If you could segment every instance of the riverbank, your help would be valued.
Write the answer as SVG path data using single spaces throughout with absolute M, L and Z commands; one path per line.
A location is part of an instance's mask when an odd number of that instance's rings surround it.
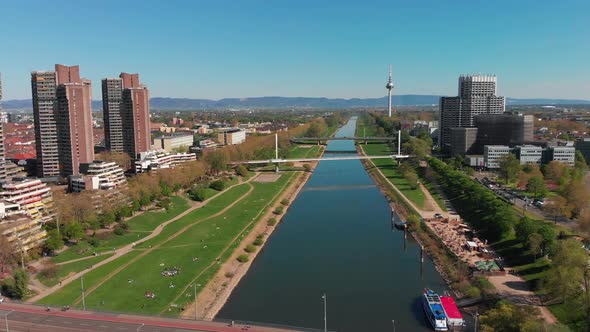
M 301 190 L 305 185 L 313 173 L 319 162 L 309 163 L 312 167 L 312 171 L 308 172 L 296 172 L 296 178 L 292 180 L 286 188 L 278 193 L 277 197 L 272 200 L 275 202 L 260 219 L 251 231 L 243 238 L 235 251 L 231 254 L 230 258 L 223 263 L 218 271 L 210 281 L 197 296 L 197 309 L 194 302 L 186 307 L 181 316 L 184 318 L 191 318 L 195 317 L 195 310 L 198 310 L 197 314 L 200 319 L 209 320 L 213 320 L 218 313 L 227 301 L 233 291 L 237 286 L 242 278 L 246 275 L 257 256 L 263 249 L 266 242 L 278 225 Z M 246 245 L 254 242 L 260 234 L 264 234 L 263 245 L 257 246 L 257 250 L 249 255 L 249 262 L 240 263 L 237 259 L 243 253 L 243 249 Z M 284 207 L 284 212 L 280 215 L 276 215 L 271 211 L 280 206 Z M 272 217 L 278 221 L 275 225 L 269 225 L 268 222 Z M 320 157 L 324 154 L 325 149 L 323 146 L 318 156 Z M 288 202 L 285 206 L 281 202 L 286 199 Z
M 468 293 L 479 296 L 480 292 L 475 291 L 468 276 L 469 268 L 464 262 L 460 261 L 428 227 L 419 222 L 420 218 L 424 217 L 418 210 L 418 208 L 407 199 L 401 193 L 370 160 L 363 160 L 362 163 L 365 169 L 376 185 L 387 199 L 392 210 L 396 212 L 403 220 L 409 221 L 408 231 L 425 252 L 431 259 L 435 268 L 439 273 L 455 297 L 462 298 Z M 360 154 L 365 155 L 364 151 L 361 144 L 357 144 L 356 148 Z M 410 222 L 413 218 L 414 222 Z

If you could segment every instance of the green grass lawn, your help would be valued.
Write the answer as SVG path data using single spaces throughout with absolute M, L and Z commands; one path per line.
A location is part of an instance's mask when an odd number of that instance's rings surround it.
M 288 158 L 310 158 L 319 155 L 320 150 L 321 146 L 303 146 L 297 145 L 290 149 L 290 150 L 288 154 Z
M 420 208 L 424 207 L 425 196 L 420 188 L 412 189 L 411 188 L 407 180 L 399 173 L 397 163 L 391 159 L 375 159 L 371 161 L 378 167 L 391 183 L 395 185 L 406 197 Z M 391 153 L 391 148 L 386 144 L 368 144 L 364 145 L 361 145 L 367 155 L 382 155 Z
M 56 266 L 57 270 L 57 276 L 54 278 L 46 278 L 41 275 L 38 275 L 38 280 L 46 286 L 50 287 L 56 285 L 59 281 L 64 279 L 70 275 L 70 274 L 74 274 L 92 266 L 112 256 L 112 254 L 103 254 L 96 257 L 89 258 L 81 261 Z
M 195 281 L 203 287 L 218 270 L 221 263 L 226 260 L 237 247 L 242 236 L 246 234 L 263 212 L 269 209 L 268 205 L 272 198 L 284 188 L 290 180 L 295 178 L 297 174 L 284 174 L 274 183 L 252 183 L 254 189 L 251 193 L 224 214 L 201 223 L 197 222 L 220 211 L 224 207 L 243 195 L 248 188 L 246 185 L 236 187 L 212 201 L 202 208 L 193 212 L 167 227 L 162 235 L 150 240 L 148 244 L 138 246 L 145 249 L 148 245 L 163 242 L 162 246 L 142 257 L 108 281 L 94 292 L 88 295 L 87 306 L 91 308 L 156 314 L 166 309 L 171 302 L 178 304 L 178 309 L 193 299 L 192 289 L 182 290 Z M 167 267 L 178 267 L 181 271 L 176 277 L 162 277 L 161 272 Z M 165 239 L 183 227 L 192 224 L 192 226 L 175 238 L 166 242 Z M 144 296 L 145 291 L 155 292 L 157 298 L 149 299 Z M 175 307 L 169 314 L 177 316 L 179 312 Z M 89 286 L 96 282 L 100 279 L 88 282 Z M 134 279 L 133 283 L 127 283 L 127 279 Z M 222 250 L 230 243 L 229 250 Z M 193 261 L 193 257 L 199 257 L 198 261 Z M 170 288 L 170 283 L 174 284 L 174 288 Z M 103 300 L 105 305 L 99 305 Z M 108 274 L 108 269 L 103 274 Z M 231 241 L 237 237 L 237 241 Z
M 148 235 L 160 224 L 178 215 L 189 208 L 187 200 L 179 196 L 174 196 L 170 198 L 172 203 L 170 208 L 165 211 L 151 211 L 143 213 L 132 218 L 128 222 L 129 228 L 129 232 L 123 235 L 109 234 L 106 238 L 101 239 L 97 247 L 93 247 L 84 241 L 67 249 L 58 255 L 52 258 L 53 263 L 59 263 L 79 258 L 91 256 L 95 252 L 103 252 L 111 250 L 114 248 L 119 248 L 138 240 Z
M 52 294 L 38 301 L 38 303 L 57 306 L 70 305 L 81 295 L 81 283 L 75 281 L 65 286 L 59 291 Z M 84 284 L 86 289 L 95 284 L 110 272 L 117 268 L 119 266 L 129 261 L 139 254 L 141 251 L 131 251 L 130 253 L 104 265 L 96 268 L 96 269 L 88 273 L 84 277 Z

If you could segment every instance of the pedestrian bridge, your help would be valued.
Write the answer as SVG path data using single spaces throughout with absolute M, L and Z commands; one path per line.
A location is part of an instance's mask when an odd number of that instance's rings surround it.
M 259 160 L 249 160 L 233 162 L 231 164 L 235 165 L 242 164 L 277 164 L 293 162 L 302 162 L 325 161 L 331 161 L 354 160 L 379 159 L 405 159 L 411 157 L 408 155 L 401 155 L 397 154 L 395 155 L 388 155 L 366 156 L 359 155 L 349 156 L 330 157 L 308 158 L 269 159 Z
M 397 140 L 392 137 L 293 137 L 289 139 L 291 143 L 298 143 L 303 144 L 311 142 L 316 142 L 318 145 L 325 141 L 346 140 L 360 141 L 366 144 L 369 142 L 377 142 L 375 141 L 384 142 L 392 142 Z

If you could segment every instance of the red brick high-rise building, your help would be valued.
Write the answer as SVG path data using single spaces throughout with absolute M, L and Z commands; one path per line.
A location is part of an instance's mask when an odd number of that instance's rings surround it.
M 70 66 L 56 65 L 57 87 L 56 95 L 55 116 L 57 127 L 57 139 L 60 171 L 60 175 L 64 177 L 80 174 L 80 164 L 85 163 L 91 163 L 94 159 L 94 150 L 91 105 L 91 83 L 89 80 L 80 78 L 79 70 L 79 66 Z
M 137 159 L 139 154 L 151 150 L 150 122 L 149 113 L 149 90 L 140 83 L 138 74 L 121 73 L 122 85 L 123 91 L 121 109 L 121 117 L 123 130 L 123 141 L 124 151 L 133 159 Z

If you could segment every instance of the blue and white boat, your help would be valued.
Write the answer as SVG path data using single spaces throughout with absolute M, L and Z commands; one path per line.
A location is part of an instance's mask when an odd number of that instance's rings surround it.
M 439 296 L 438 294 L 430 289 L 425 289 L 423 295 L 423 308 L 426 316 L 435 331 L 448 331 L 447 318 Z

